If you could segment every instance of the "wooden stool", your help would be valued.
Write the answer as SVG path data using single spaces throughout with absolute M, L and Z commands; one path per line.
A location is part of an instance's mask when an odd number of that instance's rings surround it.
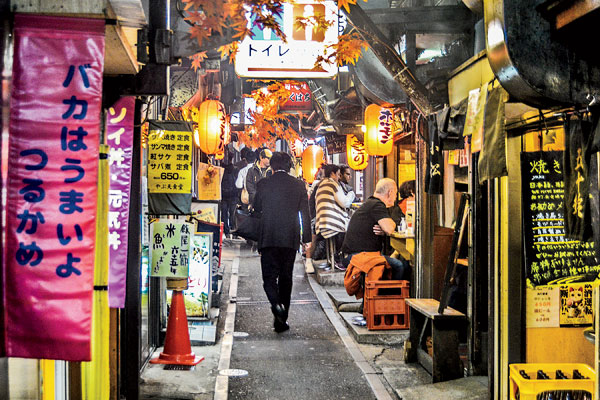
M 410 308 L 410 348 L 407 348 L 406 362 L 419 362 L 432 376 L 432 383 L 461 378 L 465 376 L 459 356 L 459 331 L 466 321 L 465 315 L 449 307 L 445 309 L 443 314 L 438 313 L 439 301 L 432 299 L 418 299 L 408 298 L 404 301 Z M 426 332 L 428 326 L 431 326 L 432 348 L 432 355 L 422 348 L 427 338 Z
M 335 236 L 326 239 L 326 254 L 327 262 L 331 269 L 331 271 L 334 271 L 335 267 L 335 251 L 336 253 L 335 244 Z

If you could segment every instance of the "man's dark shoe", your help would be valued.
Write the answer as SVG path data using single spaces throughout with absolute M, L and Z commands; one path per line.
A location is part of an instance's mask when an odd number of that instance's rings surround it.
M 275 317 L 275 320 L 281 324 L 286 324 L 287 316 L 287 312 L 286 312 L 284 307 L 280 304 L 275 304 L 277 305 L 272 306 L 272 311 Z
M 281 323 L 276 319 L 275 318 L 274 324 L 274 328 L 275 332 L 280 333 L 284 332 L 290 329 L 288 324 L 286 323 L 288 322 Z

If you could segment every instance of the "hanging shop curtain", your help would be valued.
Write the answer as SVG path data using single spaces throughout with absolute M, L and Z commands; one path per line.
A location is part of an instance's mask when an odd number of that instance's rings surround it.
M 565 234 L 567 238 L 586 241 L 592 239 L 591 217 L 589 199 L 590 187 L 589 176 L 593 123 L 589 118 L 580 115 L 576 118 L 565 118 L 565 149 L 563 158 L 565 193 L 564 200 L 565 211 L 564 215 L 565 225 Z
M 486 105 L 484 115 L 483 144 L 478 163 L 479 181 L 480 184 L 487 180 L 507 175 L 505 136 L 505 103 L 508 97 L 508 93 L 499 85 L 490 91 Z
M 464 129 L 467 107 L 467 100 L 466 98 L 455 106 L 450 107 L 446 107 L 442 110 L 436 113 L 436 120 L 442 145 L 442 150 L 451 150 L 462 149 L 464 146 L 464 142 L 462 136 Z
M 428 118 L 429 140 L 428 147 L 428 167 L 425 179 L 425 191 L 429 194 L 443 194 L 443 188 L 444 160 L 441 147 L 438 126 L 436 117 L 433 115 Z
M 16 15 L 8 165 L 6 255 L 4 266 L 5 347 L 8 356 L 17 357 L 79 361 L 90 361 L 90 343 L 97 198 L 97 177 L 104 54 L 104 20 L 78 18 Z
M 192 196 L 192 133 L 187 123 L 181 122 L 150 120 L 149 124 L 148 151 L 148 162 L 147 166 L 149 199 L 149 213 L 155 215 L 178 215 L 190 213 Z

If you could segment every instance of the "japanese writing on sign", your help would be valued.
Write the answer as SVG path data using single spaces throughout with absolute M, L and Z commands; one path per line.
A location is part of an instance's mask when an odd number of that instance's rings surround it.
M 540 288 L 526 289 L 526 328 L 559 327 L 559 288 L 556 286 L 545 286 Z
M 106 127 L 107 143 L 110 147 L 108 151 L 109 177 L 109 196 L 108 201 L 109 209 L 108 218 L 109 240 L 109 307 L 114 308 L 123 308 L 125 301 L 125 291 L 127 256 L 127 242 L 129 211 L 130 185 L 132 160 L 134 112 L 135 97 L 123 97 L 107 110 Z
M 190 245 L 192 224 L 175 220 L 159 220 L 151 224 L 151 249 L 150 247 L 151 263 L 150 272 L 151 276 L 158 276 L 176 278 L 187 278 L 189 270 Z
M 209 309 L 209 298 L 211 290 L 211 264 L 213 240 L 212 239 L 212 233 L 192 234 L 191 243 L 191 249 L 188 285 L 188 289 L 184 291 L 184 295 L 186 302 L 186 316 L 208 317 Z
M 151 123 L 148 144 L 148 188 L 150 193 L 191 193 L 192 181 L 192 132 L 160 129 Z
M 572 284 L 560 286 L 560 326 L 581 325 L 590 325 L 593 321 L 593 315 L 592 294 L 593 290 L 591 282 L 584 284 Z
M 522 185 L 525 249 L 526 275 L 532 285 L 541 285 L 559 283 L 565 278 L 574 277 L 581 277 L 582 281 L 593 280 L 600 270 L 600 266 L 597 261 L 597 250 L 593 242 L 570 240 L 565 237 L 564 216 L 564 187 L 562 163 L 562 152 L 521 153 Z
M 104 56 L 104 22 L 77 18 L 21 15 L 15 17 L 15 49 L 7 176 L 5 286 L 5 342 L 8 356 L 81 361 L 90 360 L 90 342 L 97 203 L 100 123 Z
M 299 0 L 293 3 L 283 3 L 283 13 L 272 17 L 278 22 L 286 36 L 288 42 L 284 42 L 271 29 L 262 27 L 254 23 L 255 16 L 247 12 L 248 29 L 252 30 L 252 37 L 247 36 L 239 46 L 239 51 L 236 57 L 235 64 L 236 74 L 245 77 L 281 78 L 320 78 L 333 77 L 337 72 L 337 66 L 326 64 L 321 68 L 315 69 L 314 64 L 318 56 L 326 53 L 327 46 L 336 45 L 338 38 L 338 26 L 339 22 L 337 4 L 333 1 L 315 1 Z M 332 23 L 326 31 L 319 30 L 315 22 L 315 18 L 324 18 Z M 297 26 L 295 22 L 298 17 L 307 18 L 308 24 L 304 27 Z

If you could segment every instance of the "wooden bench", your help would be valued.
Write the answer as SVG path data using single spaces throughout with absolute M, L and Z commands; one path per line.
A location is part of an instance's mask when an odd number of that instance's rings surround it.
M 463 368 L 459 356 L 459 331 L 464 325 L 466 321 L 465 315 L 449 307 L 444 310 L 443 314 L 438 313 L 439 301 L 432 299 L 416 299 L 411 298 L 404 300 L 410 308 L 410 324 L 409 345 L 406 350 L 406 362 L 419 362 L 432 376 L 432 383 L 460 378 L 464 377 Z M 432 357 L 426 350 L 427 335 L 432 337 Z

